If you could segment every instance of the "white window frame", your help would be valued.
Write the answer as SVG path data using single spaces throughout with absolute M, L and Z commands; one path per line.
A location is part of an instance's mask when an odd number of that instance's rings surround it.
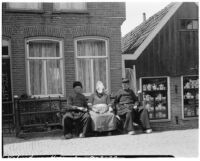
M 139 78 L 140 84 L 140 91 L 142 91 L 142 79 L 145 78 L 145 79 L 148 78 L 167 78 L 167 87 L 168 85 L 167 90 L 168 104 L 168 118 L 166 119 L 162 119 L 150 120 L 150 122 L 166 122 L 171 121 L 171 101 L 170 86 L 170 77 L 168 76 L 155 76 L 151 77 L 141 77 Z
M 93 92 L 94 94 L 95 89 L 94 88 L 95 84 L 94 79 L 93 62 L 94 58 L 102 58 L 106 59 L 106 78 L 107 90 L 110 91 L 110 62 L 109 45 L 109 40 L 106 38 L 94 36 L 87 36 L 85 37 L 77 38 L 74 40 L 75 54 L 75 59 L 76 75 L 76 80 L 78 80 L 78 66 L 77 59 L 82 58 L 89 59 L 87 58 L 91 59 L 91 66 L 92 72 L 91 70 L 92 76 L 92 92 L 90 93 L 82 93 L 86 96 L 90 96 Z M 105 42 L 106 54 L 106 56 L 78 56 L 77 48 L 77 44 L 79 40 L 80 41 L 82 40 L 100 40 Z
M 25 51 L 26 55 L 26 72 L 27 90 L 28 95 L 30 95 L 33 97 L 39 97 L 43 98 L 48 97 L 63 97 L 65 96 L 65 92 L 64 87 L 65 87 L 64 80 L 64 49 L 63 40 L 54 38 L 29 38 L 25 40 L 26 52 Z M 60 60 L 61 65 L 61 69 L 62 79 L 61 77 L 62 85 L 62 94 L 53 94 L 37 95 L 31 95 L 31 88 L 30 83 L 30 71 L 29 60 L 35 60 L 33 59 L 38 60 L 42 60 L 46 59 L 51 60 Z M 29 57 L 29 46 L 28 42 L 35 41 L 41 41 L 39 40 L 46 41 L 44 40 L 55 42 L 59 42 L 59 50 L 60 56 L 58 57 Z M 45 92 L 47 92 L 47 87 L 45 83 Z M 44 71 L 46 72 L 46 61 L 44 66 L 45 70 Z M 46 74 L 45 72 L 45 82 L 47 82 Z
M 56 11 L 67 11 L 65 12 L 70 11 L 86 11 L 87 9 L 87 3 L 86 2 L 59 2 L 61 3 L 69 3 L 74 4 L 81 3 L 85 6 L 84 7 L 83 9 L 73 9 L 75 8 L 71 9 L 73 8 L 65 9 L 60 9 L 59 7 L 59 9 L 55 6 L 60 3 L 58 2 L 57 3 L 53 3 L 53 10 Z
M 183 79 L 184 77 L 197 76 L 199 75 L 182 75 L 181 78 L 181 96 L 182 102 L 181 100 L 182 106 L 182 111 L 181 109 L 182 113 L 182 119 L 185 120 L 195 120 L 199 118 L 198 116 L 194 117 L 184 117 L 184 99 L 183 90 L 184 92 Z
M 21 3 L 22 4 L 27 3 L 29 2 L 22 2 L 24 3 L 20 2 L 9 2 L 6 4 L 7 8 L 7 9 L 12 10 L 28 10 L 26 11 L 31 10 L 33 11 L 42 10 L 43 6 L 41 2 L 34 2 L 32 3 L 37 3 L 38 4 L 38 8 L 28 8 L 26 7 L 14 8 L 10 6 L 10 3 L 16 3 L 20 4 Z

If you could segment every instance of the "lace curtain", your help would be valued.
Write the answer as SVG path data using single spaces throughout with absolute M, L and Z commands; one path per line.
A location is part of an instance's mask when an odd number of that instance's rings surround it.
M 105 41 L 91 40 L 85 40 L 81 41 L 78 41 L 77 48 L 77 57 L 78 55 L 77 62 L 78 80 L 82 82 L 83 86 L 83 92 L 86 93 L 93 93 L 96 87 L 96 83 L 98 80 L 102 81 L 106 89 L 107 87 L 107 68 L 106 64 L 107 64 L 106 50 L 105 45 Z M 78 57 L 81 56 L 81 58 Z
M 30 42 L 29 45 L 29 55 L 30 61 L 29 59 L 30 79 L 30 84 L 31 94 L 34 95 L 41 95 L 58 94 L 62 94 L 62 89 L 61 68 L 61 61 L 60 59 L 56 59 L 59 55 L 59 43 L 49 42 Z M 55 57 L 55 59 L 50 59 L 48 58 L 53 58 L 51 57 Z

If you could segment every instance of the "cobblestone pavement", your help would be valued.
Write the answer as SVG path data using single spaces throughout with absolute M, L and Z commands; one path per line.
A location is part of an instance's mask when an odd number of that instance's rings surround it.
M 189 130 L 178 130 L 174 131 L 154 132 L 150 134 L 137 134 L 132 136 L 128 135 L 120 135 L 99 137 L 77 138 L 65 140 L 63 136 L 59 136 L 39 138 L 27 139 L 29 140 L 17 139 L 15 137 L 15 143 L 9 143 L 9 138 L 5 138 L 8 140 L 3 142 L 8 142 L 3 145 L 4 151 L 4 156 L 21 155 L 84 155 L 172 155 L 176 157 L 198 157 L 198 148 L 199 144 L 198 140 L 199 130 L 197 129 L 191 129 Z

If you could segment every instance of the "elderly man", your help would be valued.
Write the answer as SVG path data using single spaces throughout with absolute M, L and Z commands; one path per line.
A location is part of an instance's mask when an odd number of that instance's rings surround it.
M 116 106 L 116 110 L 117 114 L 119 117 L 120 121 L 124 122 L 123 123 L 123 131 L 129 132 L 127 133 L 131 135 L 132 135 L 136 134 L 135 133 L 133 125 L 133 116 L 132 111 L 133 113 L 133 108 L 135 104 L 138 100 L 136 96 L 132 90 L 130 89 L 129 88 L 129 80 L 127 79 L 123 79 L 122 82 L 122 89 L 121 89 L 117 92 L 115 96 L 115 100 L 114 102 Z
M 127 131 L 129 135 L 134 135 L 135 133 L 133 124 L 135 124 L 132 122 L 136 122 L 141 125 L 143 129 L 146 133 L 150 133 L 152 130 L 151 131 L 148 115 L 148 111 L 142 106 L 138 106 L 140 105 L 137 97 L 133 91 L 129 88 L 129 80 L 127 79 L 123 79 L 122 82 L 122 89 L 119 90 L 116 94 L 115 98 L 115 102 L 117 113 L 117 114 L 119 117 L 120 121 L 123 121 L 123 130 Z
M 73 84 L 74 91 L 71 96 L 68 97 L 67 104 L 67 111 L 63 117 L 64 136 L 66 139 L 70 139 L 72 136 L 72 129 L 76 127 L 74 126 L 78 126 L 80 134 L 79 133 L 79 137 L 84 137 L 88 135 L 88 133 L 90 130 L 91 119 L 88 113 L 87 101 L 86 100 L 85 96 L 81 93 L 82 89 L 82 85 L 81 82 L 77 81 L 76 80 Z M 75 121 L 75 125 L 74 124 L 73 124 Z

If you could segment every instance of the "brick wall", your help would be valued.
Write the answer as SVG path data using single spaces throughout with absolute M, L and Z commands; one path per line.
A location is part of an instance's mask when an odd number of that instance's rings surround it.
M 33 37 L 42 37 L 59 38 L 63 40 L 64 44 L 64 48 L 65 74 L 64 78 L 65 82 L 65 88 L 66 96 L 73 91 L 72 84 L 75 79 L 74 49 L 74 38 L 82 36 L 99 36 L 103 37 L 108 38 L 109 42 L 110 64 L 110 77 L 111 91 L 117 91 L 121 84 L 121 30 L 120 26 L 125 19 L 125 3 L 111 2 L 107 2 L 103 3 L 88 3 L 87 6 L 88 12 L 82 13 L 53 13 L 52 10 L 53 6 L 52 3 L 44 3 L 43 8 L 43 12 L 18 12 L 5 9 L 7 8 L 5 3 L 2 4 L 2 25 L 3 23 L 2 35 L 11 39 L 11 53 L 12 71 L 13 95 L 20 95 L 27 92 L 25 54 L 25 39 Z

